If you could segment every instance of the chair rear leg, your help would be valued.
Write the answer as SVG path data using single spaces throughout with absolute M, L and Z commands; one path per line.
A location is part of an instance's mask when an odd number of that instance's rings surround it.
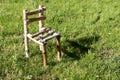
M 26 57 L 29 57 L 28 52 L 29 54 L 28 43 L 28 39 L 26 35 L 25 36 L 25 41 L 24 39 L 25 47 L 25 51 Z
M 41 45 L 41 49 L 43 58 L 43 65 L 44 67 L 47 66 L 47 59 L 46 52 L 46 48 L 45 44 L 43 45 Z
M 61 53 L 60 40 L 60 36 L 58 36 L 57 39 L 57 56 L 59 62 L 61 59 Z

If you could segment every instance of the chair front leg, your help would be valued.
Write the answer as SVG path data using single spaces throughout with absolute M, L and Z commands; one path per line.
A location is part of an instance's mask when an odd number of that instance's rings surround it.
M 60 36 L 56 37 L 57 39 L 57 56 L 59 62 L 61 59 L 61 53 L 60 40 Z
M 41 48 L 43 59 L 43 65 L 44 67 L 47 66 L 47 60 L 46 51 L 46 47 L 44 43 L 42 46 L 41 44 Z

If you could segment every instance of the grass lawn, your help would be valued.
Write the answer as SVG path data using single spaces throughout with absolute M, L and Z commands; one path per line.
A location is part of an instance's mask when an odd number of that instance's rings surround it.
M 120 0 L 0 0 L 0 80 L 119 80 L 120 78 L 120 22 Z M 23 9 L 29 9 L 29 10 L 37 8 L 39 4 L 44 4 L 47 9 L 45 13 L 47 17 L 45 22 L 45 26 L 49 26 L 49 27 L 53 28 L 62 33 L 61 41 L 62 53 L 63 54 L 62 59 L 59 63 L 57 60 L 56 47 L 55 40 L 48 42 L 47 47 L 48 67 L 43 67 L 42 60 L 42 56 L 38 45 L 31 41 L 30 40 L 31 44 L 29 44 L 30 52 L 30 58 L 26 58 L 24 49 L 23 22 Z M 35 25 L 31 25 L 31 32 L 36 32 L 37 28 L 35 22 Z

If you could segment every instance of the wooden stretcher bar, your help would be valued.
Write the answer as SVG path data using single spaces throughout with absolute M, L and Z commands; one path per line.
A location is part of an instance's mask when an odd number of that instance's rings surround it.
M 49 28 L 44 28 L 42 31 L 31 35 L 32 38 L 37 37 L 39 35 L 44 33 L 45 32 L 49 31 L 51 29 Z
M 26 13 L 27 15 L 31 15 L 35 14 L 40 13 L 46 10 L 46 8 L 45 7 L 41 7 L 43 8 L 39 9 L 28 11 Z
M 42 38 L 42 42 L 45 42 L 55 37 L 60 36 L 60 33 L 54 33 L 54 34 L 50 36 L 43 39 Z
M 47 33 L 43 35 L 41 35 L 39 36 L 43 39 L 48 36 L 53 34 L 55 31 L 56 30 L 52 30 Z
M 30 23 L 41 20 L 45 20 L 47 18 L 44 16 L 40 16 L 40 17 L 27 19 L 27 22 Z
M 31 37 L 31 34 L 27 34 L 28 39 L 29 38 L 36 43 L 41 44 L 39 45 L 43 45 L 44 42 L 41 43 L 40 41 L 35 39 Z

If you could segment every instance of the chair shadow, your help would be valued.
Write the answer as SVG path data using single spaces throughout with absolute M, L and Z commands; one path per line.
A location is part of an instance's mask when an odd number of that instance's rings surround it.
M 93 49 L 91 46 L 91 45 L 96 43 L 99 39 L 100 37 L 97 35 L 91 35 L 93 36 L 89 36 L 77 39 L 78 40 L 66 40 L 64 44 L 63 42 L 64 45 L 62 45 L 62 49 L 63 53 L 67 55 L 67 57 L 74 58 L 72 59 L 77 59 L 77 60 L 84 56 L 86 56 L 84 55 L 88 53 L 88 50 Z

